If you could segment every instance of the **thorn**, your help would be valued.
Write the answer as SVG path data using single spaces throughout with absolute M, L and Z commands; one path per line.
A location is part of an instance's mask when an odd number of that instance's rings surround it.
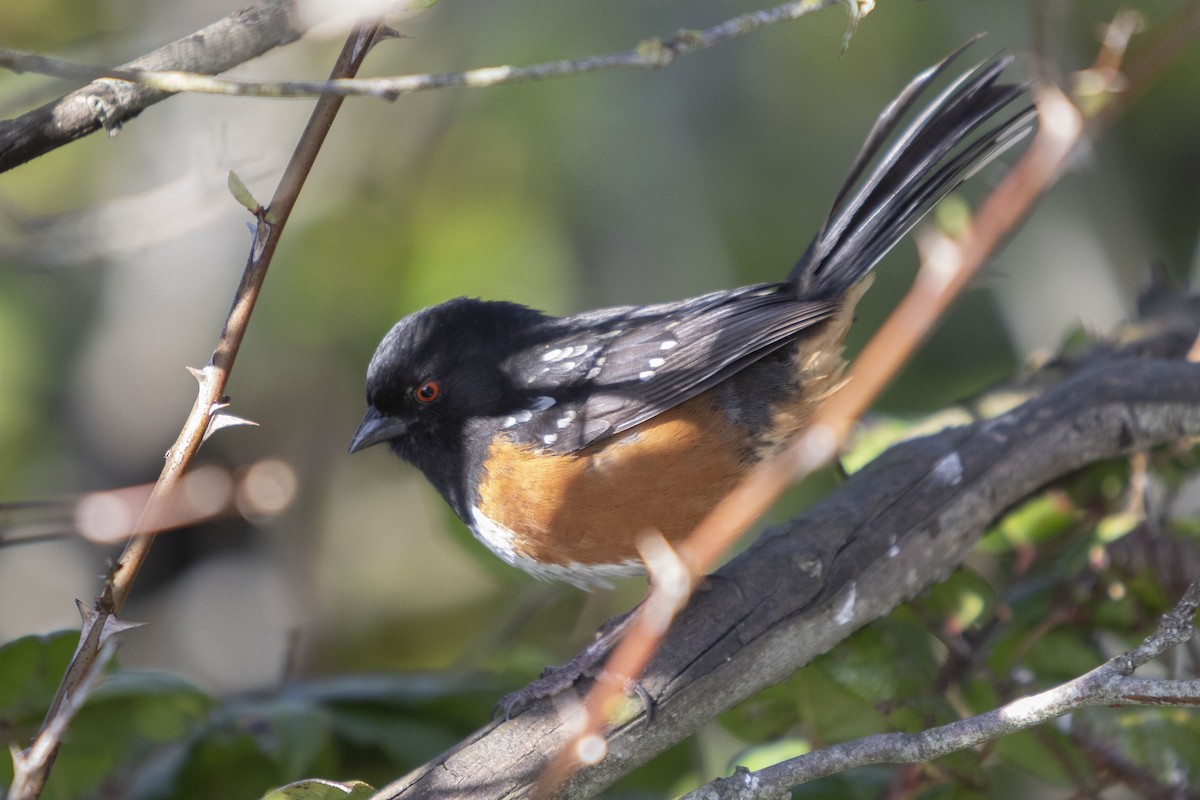
M 80 600 L 76 599 L 76 604 L 81 616 L 82 623 L 85 628 L 94 623 L 97 613 L 92 607 Z
M 205 433 L 202 441 L 207 441 L 209 437 L 219 430 L 226 428 L 244 425 L 258 427 L 260 423 L 230 414 L 220 413 L 220 409 L 227 407 L 229 404 L 216 404 L 210 412 L 210 421 Z
M 98 644 L 102 646 L 113 636 L 129 630 L 145 626 L 149 623 L 139 622 L 129 622 L 119 619 L 115 615 L 109 614 L 105 619 Z M 97 611 L 88 605 L 77 599 L 76 604 L 81 616 L 84 629 L 94 626 L 99 615 Z

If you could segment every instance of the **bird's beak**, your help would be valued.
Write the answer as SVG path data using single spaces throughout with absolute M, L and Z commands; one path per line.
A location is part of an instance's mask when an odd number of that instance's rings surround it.
M 368 447 L 388 441 L 404 435 L 408 429 L 408 423 L 403 419 L 383 414 L 371 405 L 353 436 L 348 453 L 353 454 Z

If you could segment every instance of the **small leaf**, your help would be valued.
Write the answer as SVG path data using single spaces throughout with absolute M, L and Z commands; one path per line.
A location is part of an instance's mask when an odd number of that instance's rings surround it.
M 369 785 L 361 781 L 353 781 L 342 783 L 319 779 L 308 779 L 286 785 L 273 790 L 264 796 L 261 800 L 362 800 L 375 795 L 375 790 Z
M 983 552 L 996 553 L 1005 552 L 1014 548 L 1033 545 L 1053 538 L 1068 529 L 1081 515 L 1071 499 L 1064 491 L 1052 490 L 1035 497 L 1007 514 L 981 541 L 980 548 Z
M 255 199 L 250 191 L 236 173 L 232 170 L 230 170 L 227 181 L 228 187 L 235 200 L 257 217 L 262 212 L 262 206 Z
M 26 636 L 0 645 L 0 728 L 10 730 L 17 725 L 37 722 L 45 714 L 79 639 L 79 631 L 67 630 L 43 636 Z
M 994 591 L 989 581 L 977 572 L 965 567 L 956 571 L 947 579 L 930 590 L 925 601 L 930 609 L 944 620 L 945 629 L 952 634 L 958 634 L 990 618 L 994 614 L 995 600 Z
M 1123 537 L 1137 528 L 1142 519 L 1141 515 L 1128 512 L 1120 512 L 1106 516 L 1099 521 L 1095 530 L 1095 537 L 1098 542 L 1105 544 L 1109 544 Z
M 808 753 L 812 750 L 811 743 L 805 739 L 792 737 L 780 739 L 769 743 L 748 748 L 737 757 L 737 764 L 752 771 L 756 771 Z

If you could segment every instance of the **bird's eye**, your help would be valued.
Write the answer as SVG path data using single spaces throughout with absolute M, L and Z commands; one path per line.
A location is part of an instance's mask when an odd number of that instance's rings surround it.
M 415 398 L 422 404 L 428 404 L 433 402 L 440 396 L 440 386 L 438 382 L 434 380 L 427 380 L 420 384 L 414 391 Z

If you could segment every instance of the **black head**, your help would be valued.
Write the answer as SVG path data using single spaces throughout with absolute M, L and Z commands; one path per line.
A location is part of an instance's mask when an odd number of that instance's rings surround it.
M 503 362 L 547 318 L 541 313 L 516 304 L 459 298 L 414 313 L 399 321 L 383 338 L 368 366 L 366 391 L 368 410 L 350 445 L 350 453 L 385 442 L 400 456 L 422 470 L 461 516 L 465 499 L 458 485 L 469 468 L 474 444 L 470 435 L 482 422 L 507 412 L 514 390 L 502 369 Z

